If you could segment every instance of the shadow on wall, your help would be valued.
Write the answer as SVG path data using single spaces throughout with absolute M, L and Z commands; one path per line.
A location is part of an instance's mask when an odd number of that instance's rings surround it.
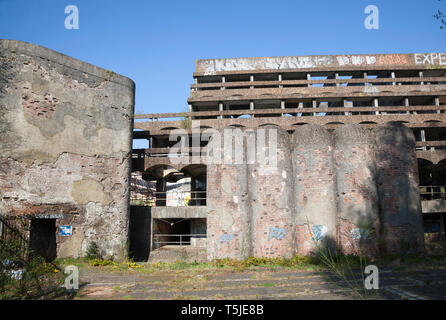
M 278 128 L 279 157 L 278 166 L 265 180 L 258 173 L 266 169 L 260 165 L 251 166 L 235 165 L 210 166 L 208 181 L 208 235 L 208 259 L 229 257 L 243 259 L 252 254 L 257 257 L 274 257 L 295 252 L 300 255 L 308 255 L 315 250 L 313 239 L 326 243 L 321 246 L 331 247 L 336 243 L 342 253 L 375 255 L 379 253 L 392 254 L 423 253 L 423 232 L 414 135 L 410 129 L 399 123 L 387 123 L 372 130 L 356 125 L 345 125 L 332 133 L 319 125 L 303 125 L 296 129 L 292 141 Z M 285 161 L 290 153 L 293 165 Z

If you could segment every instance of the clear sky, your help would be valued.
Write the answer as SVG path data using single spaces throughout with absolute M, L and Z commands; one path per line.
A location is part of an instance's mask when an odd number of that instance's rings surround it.
M 446 31 L 439 28 L 439 22 L 431 16 L 440 8 L 446 13 L 446 1 L 430 0 L 327 0 L 309 1 L 291 0 L 219 1 L 211 0 L 201 1 L 189 0 L 173 1 L 129 0 L 123 1 L 101 0 L 0 0 L 0 38 L 20 40 L 40 45 L 129 77 L 136 83 L 136 111 L 140 113 L 181 112 L 187 110 L 187 101 L 196 59 L 269 56 L 339 54 L 446 52 Z M 367 30 L 364 26 L 365 15 L 364 10 L 367 5 L 376 5 L 379 9 L 379 30 Z M 72 4 L 79 8 L 79 30 L 69 30 L 65 28 L 65 7 Z

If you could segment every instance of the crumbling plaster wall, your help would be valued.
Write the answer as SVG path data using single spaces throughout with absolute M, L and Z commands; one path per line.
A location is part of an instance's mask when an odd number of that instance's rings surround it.
M 119 258 L 124 254 L 128 235 L 130 158 L 135 85 L 130 79 L 36 45 L 18 41 L 0 40 L 0 208 L 1 214 L 34 217 L 57 218 L 56 225 L 73 225 L 73 236 L 63 237 L 57 236 L 57 251 L 59 257 L 76 257 L 84 254 L 91 241 L 95 241 L 104 255 Z

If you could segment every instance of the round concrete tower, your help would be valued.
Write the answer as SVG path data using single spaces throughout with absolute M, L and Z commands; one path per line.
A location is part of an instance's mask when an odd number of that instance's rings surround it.
M 307 255 L 319 248 L 334 248 L 336 241 L 336 209 L 335 186 L 335 178 L 333 162 L 331 134 L 324 128 L 318 125 L 303 125 L 296 129 L 293 136 L 293 149 L 292 158 L 294 173 L 293 177 L 294 185 L 294 202 L 296 215 L 295 219 L 296 229 L 296 244 L 297 254 L 302 255 Z
M 292 257 L 294 253 L 294 235 L 293 178 L 293 173 L 290 146 L 290 135 L 283 129 L 274 125 L 259 126 L 255 131 L 256 143 L 248 147 L 256 150 L 255 164 L 250 164 L 250 184 L 252 212 L 252 229 L 253 255 L 257 257 Z
M 246 136 L 251 136 L 253 131 L 243 131 L 238 128 L 227 127 L 216 132 L 212 137 L 208 145 L 208 156 L 212 153 L 217 156 L 212 159 L 208 159 L 207 170 L 207 205 L 208 209 L 207 228 L 207 255 L 209 260 L 224 258 L 245 259 L 251 255 L 250 217 L 248 182 L 248 169 L 246 161 L 246 148 L 243 142 Z M 222 156 L 218 162 L 218 154 Z
M 418 172 L 415 145 L 415 139 L 412 131 L 401 123 L 387 123 L 379 126 L 374 130 L 377 148 L 377 177 L 381 214 L 382 237 L 386 252 L 394 254 L 419 253 L 424 251 L 423 228 L 421 205 L 418 184 Z
M 377 255 L 377 242 L 379 235 L 379 225 L 378 194 L 376 185 L 375 152 L 375 141 L 373 133 L 369 130 L 359 125 L 343 125 L 334 130 L 334 161 L 335 165 L 338 208 L 338 239 L 340 247 L 345 254 L 358 254 Z

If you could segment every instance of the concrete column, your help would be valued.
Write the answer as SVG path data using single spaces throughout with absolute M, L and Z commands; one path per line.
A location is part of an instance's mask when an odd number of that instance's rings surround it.
M 200 198 L 200 195 L 198 195 L 195 193 L 196 189 L 196 181 L 194 177 L 190 177 L 190 182 L 191 198 L 191 202 L 194 206 L 195 205 L 197 201 L 194 199 L 199 198 Z
M 254 110 L 254 101 L 250 101 L 250 110 Z M 253 113 L 252 115 L 253 119 L 255 116 Z
M 317 108 L 317 101 L 316 100 L 312 100 L 312 108 Z M 313 112 L 313 116 L 316 116 L 318 114 L 315 112 Z
M 426 130 L 422 129 L 420 131 L 421 140 L 422 142 L 426 142 L 425 131 Z M 428 149 L 426 148 L 428 147 L 424 146 L 423 145 L 422 150 L 426 151 Z
M 424 253 L 424 234 L 418 178 L 418 166 L 415 149 L 415 138 L 411 129 L 399 123 L 387 123 L 382 125 L 378 125 L 374 130 L 377 152 L 376 156 L 377 182 L 381 213 L 381 223 L 382 235 L 387 253 L 393 254 Z
M 293 202 L 293 172 L 290 147 L 290 141 L 288 133 L 279 126 L 267 125 L 256 129 L 256 164 L 249 166 L 250 188 L 250 195 L 252 206 L 252 226 L 253 256 L 258 257 L 280 257 L 291 258 L 295 252 L 294 243 L 294 222 L 295 216 Z M 277 163 L 260 163 L 265 155 L 265 147 L 276 154 Z
M 339 78 L 339 73 L 335 73 L 335 79 L 338 80 Z M 336 83 L 336 86 L 338 87 L 341 85 L 338 83 Z
M 282 74 L 278 74 L 278 81 L 280 81 L 281 83 L 282 79 Z M 282 86 L 280 83 L 279 88 L 283 88 L 283 84 Z
M 391 78 L 394 79 L 395 77 L 395 72 L 391 72 Z M 396 85 L 396 82 L 392 82 L 392 85 Z
M 363 75 L 364 80 L 365 78 L 365 81 L 367 81 L 367 72 L 364 72 Z M 364 86 L 369 86 L 370 84 L 366 82 L 364 84 Z
M 307 80 L 311 80 L 311 74 L 307 73 Z M 306 86 L 310 87 L 313 85 L 309 84 Z
M 419 73 L 419 77 L 422 78 L 424 77 L 423 73 L 421 70 Z M 420 82 L 421 85 L 424 85 L 424 82 Z
M 207 254 L 208 260 L 227 258 L 232 258 L 242 260 L 247 258 L 252 254 L 251 243 L 251 201 L 249 198 L 249 181 L 248 168 L 246 160 L 246 144 L 232 143 L 234 139 L 224 142 L 231 137 L 226 130 L 226 137 L 225 135 L 225 129 L 221 129 L 216 135 L 212 136 L 208 146 L 208 153 L 210 145 L 215 152 L 222 151 L 222 160 L 220 164 L 213 161 L 208 165 L 207 172 Z M 236 138 L 243 137 L 244 132 L 241 129 L 227 128 L 232 132 Z M 236 161 L 236 152 L 241 154 L 242 158 L 240 163 Z
M 303 102 L 299 102 L 298 104 L 298 108 L 304 108 L 304 106 Z M 302 113 L 297 114 L 299 115 L 300 114 L 301 116 Z
M 292 150 L 294 192 L 296 243 L 296 252 L 300 255 L 307 255 L 315 251 L 317 247 L 334 249 L 336 242 L 336 212 L 335 175 L 333 161 L 333 149 L 331 135 L 326 129 L 318 125 L 303 125 L 297 127 L 292 138 Z
M 281 100 L 281 103 L 280 101 L 282 112 L 285 108 L 285 100 Z M 283 112 L 281 116 L 284 117 L 285 117 L 285 115 Z
M 441 240 L 445 240 L 446 239 L 445 230 L 445 213 L 443 212 L 444 213 L 440 213 L 440 234 Z
M 225 85 L 225 76 L 222 76 L 222 80 L 223 86 L 222 85 L 221 90 L 225 90 L 224 83 Z
M 219 102 L 219 111 L 223 111 L 223 103 L 221 102 Z M 218 118 L 221 119 L 224 117 L 221 115 L 220 114 Z
M 250 82 L 254 82 L 254 75 L 250 75 Z M 254 87 L 255 86 L 250 86 L 250 89 L 253 89 Z
M 379 100 L 378 98 L 374 98 L 373 103 L 374 107 L 379 107 Z M 378 111 L 376 111 L 375 114 L 378 115 L 381 113 Z
M 165 179 L 157 179 L 156 182 L 156 193 L 157 191 L 156 198 L 156 206 L 166 206 L 166 192 L 167 188 L 166 187 L 166 183 Z
M 405 107 L 409 107 L 409 100 L 410 99 L 406 98 L 404 100 L 404 105 Z M 409 109 L 407 112 L 406 110 L 406 114 L 410 114 L 410 113 Z
M 440 105 L 439 97 L 435 97 L 434 100 L 434 102 L 435 106 L 439 107 Z M 439 110 L 437 110 L 437 113 L 441 113 L 441 111 Z
M 333 132 L 334 140 L 334 163 L 336 178 L 337 202 L 338 219 L 337 238 L 339 246 L 345 254 L 361 254 L 374 255 L 378 254 L 377 242 L 379 238 L 379 216 L 378 193 L 376 186 L 375 160 L 375 140 L 372 132 L 358 124 L 350 124 L 337 127 Z
M 349 108 L 352 106 L 348 103 L 347 99 L 343 99 L 343 107 L 345 108 Z M 351 115 L 351 112 L 344 112 L 345 115 Z

